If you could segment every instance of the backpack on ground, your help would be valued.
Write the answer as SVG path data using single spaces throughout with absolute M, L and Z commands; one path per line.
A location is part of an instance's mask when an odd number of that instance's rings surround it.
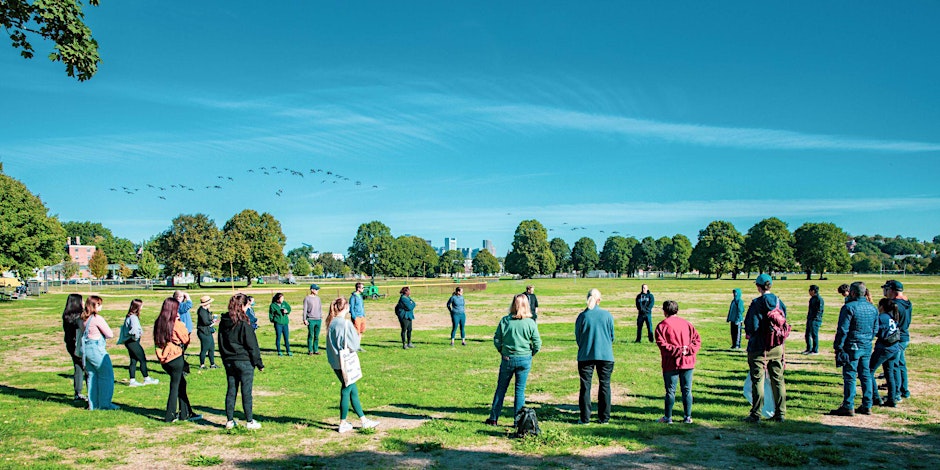
M 526 407 L 524 407 L 515 415 L 516 431 L 512 437 L 523 438 L 527 436 L 539 436 L 541 432 L 538 422 L 537 415 L 534 409 Z
M 765 350 L 769 350 L 784 344 L 791 331 L 791 327 L 786 320 L 785 313 L 781 308 L 779 299 L 778 298 L 775 307 L 766 313 L 766 326 L 767 328 L 765 340 Z

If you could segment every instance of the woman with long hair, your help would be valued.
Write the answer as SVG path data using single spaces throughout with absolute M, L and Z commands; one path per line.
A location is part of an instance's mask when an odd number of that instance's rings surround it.
M 380 423 L 367 418 L 363 412 L 356 383 L 345 384 L 341 368 L 340 351 L 347 349 L 356 352 L 359 348 L 360 336 L 358 331 L 350 320 L 345 317 L 349 314 L 349 306 L 346 299 L 339 297 L 331 303 L 325 323 L 327 331 L 326 345 L 328 362 L 333 369 L 341 384 L 340 415 L 341 421 L 337 431 L 344 433 L 351 431 L 354 427 L 347 420 L 350 404 L 355 412 L 360 418 L 362 429 L 374 428 Z
M 462 345 L 466 347 L 465 323 L 466 325 L 465 304 L 465 300 L 463 296 L 463 287 L 457 287 L 452 295 L 449 299 L 446 305 L 452 320 L 452 328 L 450 338 L 451 346 L 454 346 L 455 338 L 458 325 L 460 330 Z
M 166 373 L 170 376 L 169 394 L 166 407 L 165 422 L 174 422 L 180 420 L 200 420 L 201 416 L 194 413 L 189 401 L 185 376 L 189 368 L 183 356 L 184 348 L 190 343 L 190 336 L 185 324 L 179 318 L 179 301 L 171 297 L 164 300 L 160 313 L 155 321 L 153 334 L 157 357 Z
M 82 357 L 76 355 L 76 341 L 78 332 L 82 327 L 82 322 L 81 317 L 83 310 L 83 300 L 81 294 L 71 293 L 67 298 L 66 304 L 62 314 L 62 324 L 64 335 L 64 340 L 66 348 L 73 362 L 73 378 L 74 400 L 83 400 L 87 401 L 87 397 L 81 393 L 85 377 L 85 371 Z
M 415 303 L 410 297 L 410 287 L 406 286 L 400 290 L 400 298 L 395 308 L 395 313 L 399 321 L 401 329 L 401 340 L 403 349 L 409 349 L 414 347 L 411 341 L 412 331 L 412 325 L 414 318 Z
M 142 305 L 142 299 L 132 299 L 119 335 L 118 343 L 126 346 L 130 358 L 129 367 L 129 386 L 134 387 L 145 385 L 158 384 L 159 380 L 151 378 L 148 371 L 146 355 L 140 343 L 143 331 L 139 318 Z M 142 383 L 137 381 L 135 377 L 136 373 L 136 369 L 138 365 L 144 378 Z
M 81 316 L 83 322 L 82 339 L 82 353 L 87 374 L 89 402 L 89 409 L 112 410 L 121 409 L 112 403 L 114 388 L 114 375 L 112 362 L 106 348 L 106 340 L 113 337 L 113 333 L 105 320 L 100 314 L 103 302 L 101 297 L 93 295 L 86 298 L 84 310 Z
M 281 349 L 281 339 L 283 336 L 283 342 L 288 356 L 292 356 L 289 340 L 289 315 L 291 311 L 291 306 L 285 301 L 283 293 L 276 293 L 272 298 L 269 308 L 269 320 L 274 324 L 276 336 L 276 348 L 278 356 L 282 356 Z
M 501 357 L 501 361 L 496 389 L 494 396 L 490 415 L 485 424 L 495 426 L 501 413 L 504 399 L 510 382 L 515 376 L 514 416 L 517 416 L 524 405 L 525 398 L 524 394 L 528 375 L 531 368 L 533 356 L 540 350 L 541 341 L 536 323 L 533 319 L 527 295 L 523 293 L 515 296 L 507 316 L 502 318 L 494 335 L 494 344 Z
M 264 368 L 255 332 L 247 316 L 249 305 L 249 299 L 246 295 L 239 293 L 230 298 L 227 313 L 222 315 L 219 323 L 218 340 L 220 354 L 227 377 L 227 389 L 225 403 L 227 421 L 225 427 L 230 430 L 236 426 L 234 415 L 235 401 L 240 386 L 242 393 L 242 404 L 246 422 L 245 427 L 250 430 L 260 429 L 262 425 L 253 419 L 253 399 L 252 395 L 254 368 L 262 372 Z

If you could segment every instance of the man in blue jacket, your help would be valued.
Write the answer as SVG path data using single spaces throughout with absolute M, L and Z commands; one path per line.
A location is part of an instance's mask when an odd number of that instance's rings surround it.
M 844 383 L 843 400 L 841 406 L 833 410 L 829 414 L 839 416 L 853 416 L 857 413 L 862 414 L 871 414 L 872 398 L 871 385 L 873 378 L 869 367 L 873 340 L 878 327 L 878 310 L 864 297 L 867 288 L 863 282 L 855 282 L 850 285 L 848 301 L 840 310 L 834 344 L 837 365 L 842 365 Z M 856 391 L 856 376 L 860 380 L 863 393 L 861 406 L 853 410 Z
M 654 342 L 652 327 L 652 310 L 655 303 L 654 295 L 650 292 L 647 284 L 641 285 L 641 292 L 636 296 L 635 305 L 638 311 L 637 322 L 637 331 L 635 343 L 641 343 L 643 328 L 643 324 L 645 323 L 649 342 Z

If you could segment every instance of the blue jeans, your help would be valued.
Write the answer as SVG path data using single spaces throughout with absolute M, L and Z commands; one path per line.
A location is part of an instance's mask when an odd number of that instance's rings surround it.
M 819 341 L 819 331 L 821 324 L 821 322 L 812 321 L 814 322 L 807 322 L 805 335 L 806 347 L 806 351 L 813 353 L 818 353 Z
M 861 405 L 864 409 L 872 406 L 872 388 L 873 379 L 870 368 L 871 346 L 860 345 L 860 349 L 844 351 L 848 354 L 849 359 L 843 366 L 844 394 L 844 400 L 841 407 L 848 408 L 854 408 L 856 392 L 856 376 L 860 380 L 863 393 Z
M 910 396 L 910 392 L 908 386 L 908 376 L 906 362 L 906 350 L 909 344 L 909 341 L 900 341 L 900 350 L 894 369 L 895 378 L 894 383 L 897 390 L 897 397 L 906 398 Z
M 651 313 L 639 313 L 637 319 L 637 333 L 635 342 L 641 342 L 643 327 L 645 322 L 647 333 L 648 339 L 651 343 L 654 341 L 653 337 Z
M 884 373 L 887 384 L 887 390 L 888 400 L 897 403 L 898 399 L 898 389 L 895 382 L 895 370 L 899 354 L 899 350 L 887 350 L 883 348 L 876 347 L 870 359 L 870 373 L 873 378 L 878 367 L 883 365 Z M 877 383 L 874 379 L 871 382 L 871 390 L 874 403 L 879 403 L 881 400 L 878 390 Z
M 105 341 L 102 337 L 96 340 L 84 339 L 84 362 L 87 374 L 89 406 L 90 410 L 100 409 L 105 410 L 116 408 L 112 403 L 114 388 L 114 374 L 111 359 L 105 348 Z
M 497 421 L 502 409 L 504 399 L 511 379 L 515 376 L 515 387 L 514 410 L 513 417 L 517 414 L 525 404 L 525 398 L 524 394 L 528 375 L 531 368 L 532 360 L 532 356 L 511 356 L 507 357 L 503 357 L 501 361 L 497 385 L 491 409 L 490 420 Z
M 281 341 L 282 337 L 287 353 L 290 353 L 289 334 L 289 325 L 285 324 L 279 324 L 275 323 L 274 325 L 276 334 L 276 349 L 279 355 L 281 352 Z
M 466 338 L 465 332 L 466 314 L 451 314 L 452 322 L 451 340 L 455 340 L 456 332 L 459 325 L 461 340 Z
M 664 417 L 671 419 L 675 400 L 677 381 L 680 385 L 685 419 L 691 417 L 692 405 L 693 400 L 691 391 L 693 375 L 693 369 L 681 369 L 683 370 L 663 371 L 663 375 L 665 387 L 665 396 Z

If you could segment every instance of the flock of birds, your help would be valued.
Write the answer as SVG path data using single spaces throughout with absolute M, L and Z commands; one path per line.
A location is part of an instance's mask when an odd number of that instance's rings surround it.
M 341 175 L 331 170 L 312 168 L 307 172 L 300 171 L 288 168 L 272 166 L 264 166 L 257 168 L 247 169 L 248 174 L 269 176 L 286 175 L 302 178 L 309 176 L 316 179 L 318 174 L 322 179 L 319 184 L 344 184 L 349 183 L 359 187 L 363 186 L 363 182 L 359 180 L 352 181 L 349 177 Z M 146 191 L 157 196 L 161 200 L 166 200 L 168 192 L 180 192 L 185 191 L 194 192 L 198 189 L 213 190 L 221 190 L 230 183 L 235 183 L 235 177 L 231 176 L 219 175 L 216 182 L 199 187 L 185 185 L 180 183 L 172 184 L 167 187 L 148 183 Z M 135 195 L 143 189 L 124 186 L 107 188 L 112 192 L 122 192 L 129 195 Z M 273 192 L 275 196 L 280 197 L 284 196 L 284 189 L 280 188 Z M 371 189 L 379 189 L 379 185 L 371 185 Z

